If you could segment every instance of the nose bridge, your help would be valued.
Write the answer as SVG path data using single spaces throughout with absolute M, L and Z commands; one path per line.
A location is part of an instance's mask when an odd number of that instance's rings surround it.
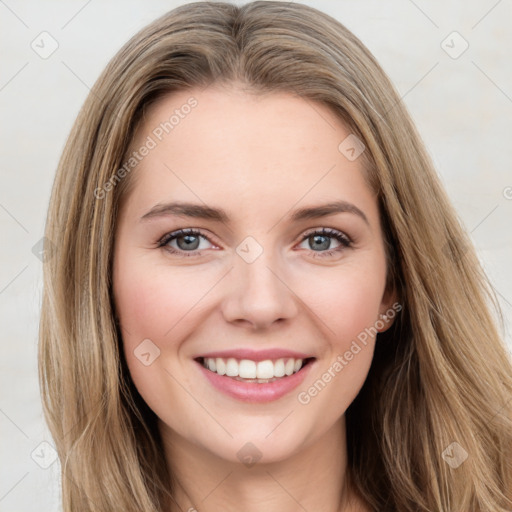
M 231 273 L 231 280 L 224 307 L 224 315 L 228 321 L 240 321 L 245 320 L 258 327 L 268 326 L 277 320 L 293 317 L 297 312 L 297 308 L 295 296 L 286 284 L 283 269 L 280 258 L 270 247 L 265 247 L 252 237 L 248 237 L 237 247 L 234 259 L 234 267 Z

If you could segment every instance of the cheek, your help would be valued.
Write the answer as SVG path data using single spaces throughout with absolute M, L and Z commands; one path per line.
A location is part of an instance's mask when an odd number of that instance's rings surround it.
M 340 269 L 328 279 L 316 279 L 317 286 L 313 286 L 314 283 L 304 279 L 301 286 L 308 287 L 301 292 L 302 296 L 307 297 L 307 305 L 315 312 L 317 317 L 321 319 L 326 337 L 330 341 L 331 349 L 344 350 L 347 345 L 362 332 L 369 327 L 374 326 L 379 317 L 379 311 L 384 290 L 385 278 L 385 270 L 377 264 L 369 267 L 357 266 L 352 266 Z
M 163 369 L 170 366 L 169 362 L 176 361 L 180 345 L 180 340 L 185 339 L 190 334 L 193 309 L 204 293 L 203 286 L 191 286 L 190 277 L 178 272 L 170 276 L 157 265 L 149 263 L 140 257 L 124 255 L 115 259 L 113 290 L 121 329 L 124 353 L 130 374 L 138 390 L 150 407 L 158 410 L 159 390 L 168 387 L 169 376 Z
M 373 352 L 375 331 L 372 331 L 378 314 L 380 296 L 373 287 L 364 286 L 359 282 L 350 283 L 350 279 L 343 290 L 333 290 L 333 296 L 326 306 L 326 322 L 329 328 L 329 355 L 327 363 L 331 372 L 341 375 L 345 383 L 343 387 L 349 393 L 363 383 L 371 362 Z M 341 366 L 335 363 L 339 362 Z
M 163 341 L 172 340 L 189 323 L 182 321 L 205 293 L 201 284 L 193 280 L 193 276 L 186 272 L 177 272 L 170 274 L 168 269 L 162 269 L 159 265 L 149 264 L 142 258 L 119 259 L 114 281 L 115 299 L 120 320 L 125 333 L 124 339 L 126 344 L 139 343 L 143 339 L 147 338 Z
M 305 406 L 304 413 L 317 415 L 325 425 L 329 425 L 342 415 L 357 395 L 365 381 L 372 361 L 376 335 L 375 324 L 379 317 L 379 311 L 385 284 L 385 266 L 377 257 L 366 264 L 355 264 L 341 268 L 331 280 L 315 278 L 319 286 L 313 287 L 313 281 L 303 282 L 301 286 L 308 286 L 309 293 L 305 295 L 305 289 L 300 293 L 308 297 L 308 305 L 321 320 L 318 324 L 324 333 L 326 343 L 323 347 L 322 356 L 318 371 L 304 382 L 297 397 L 299 403 Z

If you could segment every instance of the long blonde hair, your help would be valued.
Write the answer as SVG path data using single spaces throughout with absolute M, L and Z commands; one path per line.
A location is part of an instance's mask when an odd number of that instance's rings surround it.
M 72 130 L 59 163 L 47 217 L 46 236 L 54 246 L 44 264 L 44 290 L 40 328 L 40 379 L 45 414 L 61 460 L 64 511 L 163 511 L 172 504 L 173 480 L 166 466 L 153 412 L 143 402 L 132 382 L 120 349 L 122 341 L 112 296 L 112 250 L 117 214 L 132 185 L 136 168 L 99 197 L 97 191 L 116 175 L 126 159 L 129 145 L 146 107 L 158 98 L 173 91 L 219 83 L 242 82 L 252 93 L 286 91 L 329 106 L 364 143 L 368 182 L 377 195 L 388 252 L 390 284 L 396 289 L 404 308 L 389 331 L 378 336 L 374 358 L 367 381 L 346 413 L 350 480 L 364 499 L 377 511 L 509 511 L 512 507 L 512 365 L 497 327 L 500 313 L 495 294 L 480 266 L 473 247 L 445 193 L 405 107 L 382 69 L 361 42 L 338 21 L 306 5 L 258 0 L 241 7 L 221 2 L 196 2 L 174 9 L 136 34 L 110 62 L 88 95 Z M 464 460 L 460 465 L 449 464 L 455 457 Z

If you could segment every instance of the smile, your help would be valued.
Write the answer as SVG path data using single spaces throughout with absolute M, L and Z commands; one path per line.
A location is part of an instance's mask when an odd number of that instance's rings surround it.
M 316 359 L 312 357 L 285 357 L 261 359 L 261 355 L 253 359 L 230 357 L 199 357 L 194 359 L 199 368 L 208 381 L 214 388 L 235 399 L 247 402 L 269 402 L 280 398 L 289 393 L 301 383 Z
M 222 376 L 225 375 L 242 381 L 246 381 L 266 383 L 285 376 L 290 376 L 299 371 L 308 360 L 291 358 L 281 358 L 274 361 L 270 359 L 259 361 L 255 361 L 248 359 L 238 360 L 234 358 L 202 358 L 202 363 L 205 368 Z

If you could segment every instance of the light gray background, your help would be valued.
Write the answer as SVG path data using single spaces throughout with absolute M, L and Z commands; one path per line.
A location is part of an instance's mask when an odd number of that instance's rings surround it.
M 52 463 L 52 448 L 40 442 L 52 443 L 42 418 L 37 378 L 36 355 L 42 264 L 32 249 L 42 237 L 47 206 L 56 166 L 69 130 L 92 84 L 114 53 L 135 32 L 161 14 L 185 2 L 155 0 L 150 3 L 139 0 L 76 0 L 70 1 L 0 0 L 0 73 L 1 153 L 0 224 L 3 236 L 0 251 L 0 318 L 2 334 L 0 417 L 1 440 L 0 511 L 59 510 L 58 462 L 45 469 L 39 466 Z M 511 348 L 510 325 L 512 310 L 512 169 L 511 129 L 512 125 L 512 4 L 510 0 L 431 1 L 421 0 L 345 0 L 341 1 L 311 0 L 305 2 L 334 16 L 361 38 L 389 74 L 408 107 L 437 166 L 438 172 L 475 244 L 481 260 L 497 291 L 507 323 L 504 335 Z M 52 39 L 39 35 L 46 30 L 59 45 L 50 57 L 42 59 L 30 45 L 48 50 Z M 465 47 L 464 39 L 470 46 L 457 58 L 453 58 Z M 464 40 L 452 34 L 456 30 Z

